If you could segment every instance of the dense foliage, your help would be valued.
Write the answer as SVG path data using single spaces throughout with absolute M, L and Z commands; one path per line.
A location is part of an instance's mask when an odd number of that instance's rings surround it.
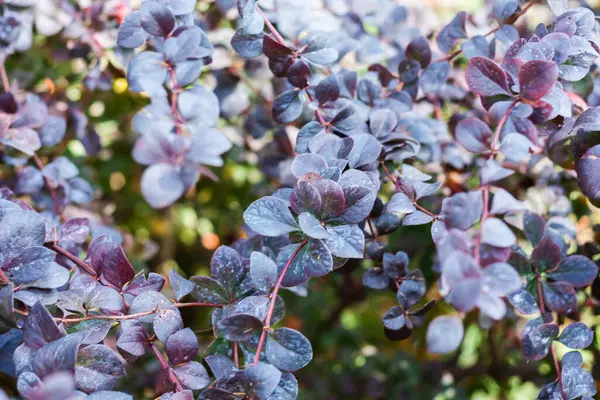
M 537 399 L 591 399 L 598 391 L 590 368 L 600 357 L 594 350 L 594 328 L 600 325 L 599 237 L 592 226 L 600 216 L 600 81 L 597 74 L 599 24 L 590 8 L 567 8 L 567 0 L 497 0 L 471 13 L 460 11 L 439 27 L 423 21 L 423 9 L 401 6 L 390 0 L 325 1 L 314 8 L 311 1 L 227 0 L 109 0 L 5 0 L 0 3 L 0 73 L 4 90 L 0 97 L 0 139 L 3 163 L 0 196 L 0 368 L 7 386 L 0 398 L 55 399 L 232 399 L 361 398 L 466 398 L 470 389 L 460 386 L 461 378 L 490 374 L 505 390 L 512 375 L 535 382 Z M 318 372 L 301 375 L 312 360 L 327 370 L 327 352 L 340 343 L 314 343 L 336 325 L 346 308 L 377 296 L 376 290 L 396 296 L 373 324 L 391 342 L 406 341 L 429 354 L 402 360 L 404 372 L 394 372 L 398 360 L 379 358 L 362 377 L 352 376 L 341 361 L 343 378 L 355 381 L 334 389 L 338 377 L 320 387 Z M 192 243 L 200 232 L 204 249 L 216 249 L 207 263 L 194 254 L 184 260 L 210 266 L 204 271 L 148 261 L 174 251 L 173 237 Z M 487 371 L 463 366 L 473 336 L 489 338 Z M 323 279 L 334 283 L 337 306 L 328 317 L 316 319 L 314 311 L 325 308 Z M 150 224 L 161 225 L 164 241 L 139 243 L 130 218 L 137 218 L 148 240 Z M 434 374 L 415 383 L 393 386 L 397 375 L 409 376 L 409 369 Z M 531 30 L 521 22 L 537 9 L 553 17 Z M 354 368 L 386 345 L 379 337 L 363 348 Z M 200 312 L 211 328 L 196 330 L 189 325 Z M 106 110 L 113 122 L 111 134 L 99 118 Z M 205 200 L 207 187 L 217 204 L 195 208 Z M 193 232 L 177 234 L 173 226 L 190 224 Z M 303 309 L 313 311 L 313 320 L 296 316 Z M 131 147 L 126 132 L 130 129 L 137 135 Z M 243 177 L 226 174 L 227 163 Z M 221 224 L 221 238 L 212 232 L 215 224 Z M 350 339 L 357 348 L 365 339 Z

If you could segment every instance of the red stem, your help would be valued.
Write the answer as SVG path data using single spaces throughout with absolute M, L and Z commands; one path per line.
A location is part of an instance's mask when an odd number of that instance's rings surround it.
M 482 185 L 483 207 L 483 211 L 479 227 L 479 231 L 475 238 L 474 255 L 475 260 L 479 263 L 480 259 L 480 252 L 482 232 L 484 223 L 489 216 L 489 199 L 490 195 L 489 190 L 489 184 Z M 502 129 L 512 110 L 519 100 L 514 100 L 502 116 L 497 125 L 490 144 L 491 152 L 487 160 L 493 160 L 498 149 L 496 149 Z
M 62 212 L 62 209 L 60 205 L 56 191 L 52 184 L 50 180 L 43 172 L 44 166 L 41 160 L 35 152 L 33 155 L 33 159 L 37 167 L 43 175 L 44 180 L 52 198 L 53 203 L 55 211 L 62 221 L 66 221 L 66 219 Z
M 239 367 L 239 362 L 238 347 L 238 343 L 233 343 L 233 360 L 236 367 Z
M 518 102 L 518 100 L 514 100 L 502 116 L 496 128 L 490 145 L 492 151 L 488 159 L 490 160 L 494 158 L 495 154 L 497 151 L 496 147 L 499 140 L 500 134 L 502 129 L 512 110 Z
M 179 392 L 185 390 L 175 375 L 172 369 L 170 368 L 162 354 L 156 345 L 153 343 L 151 346 L 153 351 L 157 358 L 160 364 L 162 369 L 168 373 L 169 379 L 176 387 L 176 391 Z
M 177 133 L 181 133 L 181 129 L 180 125 L 184 125 L 184 120 L 180 114 L 178 110 L 178 95 L 180 88 L 177 82 L 176 77 L 175 71 L 171 65 L 167 63 L 165 63 L 166 68 L 168 69 L 172 87 L 171 92 L 171 113 L 176 123 L 175 128 Z
M 76 323 L 91 320 L 104 320 L 119 321 L 133 319 L 153 314 L 158 310 L 157 306 L 154 310 L 126 315 L 88 315 L 84 317 L 72 318 L 66 318 L 54 317 L 54 320 L 61 323 Z M 202 307 L 223 307 L 219 304 L 207 303 L 200 303 L 197 302 L 193 303 L 173 303 L 172 308 L 179 308 L 195 306 Z M 29 312 L 27 311 L 15 309 L 15 312 L 21 315 L 28 316 Z
M 391 174 L 387 168 L 384 161 L 382 159 L 381 164 L 385 173 L 387 177 L 394 185 L 396 184 L 396 180 Z
M 11 90 L 9 81 L 4 62 L 0 63 L 0 74 L 5 93 L 6 92 L 10 92 Z
M 258 12 L 263 18 L 269 30 L 279 43 L 285 46 L 286 46 L 285 40 L 277 30 L 272 24 L 257 4 L 256 3 L 256 8 Z
M 326 132 L 328 132 L 328 125 L 326 121 L 324 119 L 321 113 L 317 107 L 314 112 L 315 116 L 318 120 L 321 125 L 325 128 Z M 311 94 L 307 91 L 306 92 L 308 98 L 312 103 L 314 100 Z
M 192 302 L 188 303 L 173 303 L 173 307 L 177 308 L 192 307 L 223 307 L 223 305 L 221 304 L 212 303 L 198 302 Z
M 373 225 L 370 217 L 367 217 L 367 221 L 369 228 L 370 229 L 372 238 L 375 239 L 377 236 L 376 232 Z
M 439 215 L 436 214 L 431 212 L 420 205 L 418 204 L 416 200 L 413 200 L 413 205 L 419 210 L 435 219 L 440 219 Z M 396 180 L 391 174 L 387 168 L 384 161 L 382 159 L 381 164 L 383 169 L 387 177 L 394 185 L 396 184 Z
M 543 296 L 543 289 L 541 283 L 540 275 L 537 267 L 535 267 L 536 279 L 537 290 L 540 310 L 542 317 L 546 313 Z M 561 372 L 556 353 L 555 348 L 551 342 L 550 349 L 551 353 L 561 391 L 562 397 L 566 399 L 563 386 Z
M 5 284 L 7 284 L 9 283 L 9 279 L 8 278 L 2 269 L 0 269 L 0 281 Z
M 566 400 L 567 398 L 565 394 L 562 380 L 561 371 L 555 349 L 555 347 L 551 343 L 550 348 L 551 353 L 553 360 L 553 361 L 557 375 L 562 397 Z
M 270 302 L 267 314 L 263 328 L 257 347 L 254 359 L 253 364 L 258 364 L 260 360 L 260 356 L 261 352 L 266 340 L 266 336 L 270 328 L 271 321 L 277 297 L 278 292 L 280 288 L 285 275 L 291 264 L 294 259 L 309 240 L 305 238 L 291 256 L 285 265 L 274 287 L 270 297 Z
M 91 266 L 87 264 L 71 253 L 57 244 L 58 243 L 46 243 L 45 246 L 54 251 L 64 256 L 73 262 L 78 266 L 94 277 L 98 277 L 96 273 Z

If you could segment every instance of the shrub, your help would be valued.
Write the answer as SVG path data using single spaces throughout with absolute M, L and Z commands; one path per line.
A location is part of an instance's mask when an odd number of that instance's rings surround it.
M 339 306 L 322 327 L 335 326 L 345 307 L 375 297 L 373 290 L 395 293 L 394 305 L 382 314 L 378 327 L 390 341 L 408 341 L 432 354 L 455 354 L 470 331 L 489 338 L 488 370 L 474 372 L 451 356 L 438 357 L 441 366 L 455 377 L 499 372 L 502 385 L 526 361 L 550 362 L 554 374 L 543 383 L 537 399 L 590 399 L 597 391 L 580 351 L 592 345 L 598 304 L 598 247 L 589 221 L 597 222 L 600 203 L 600 113 L 596 74 L 598 24 L 590 8 L 567 8 L 566 1 L 548 0 L 554 18 L 531 31 L 514 27 L 538 1 L 494 0 L 489 31 L 479 23 L 489 12 L 458 13 L 442 28 L 411 23 L 413 11 L 389 1 L 325 2 L 317 14 L 304 2 L 231 1 L 147 0 L 132 9 L 126 1 L 53 1 L 6 0 L 2 3 L 0 120 L 4 178 L 0 202 L 0 369 L 24 399 L 126 399 L 142 393 L 162 399 L 295 399 L 300 395 L 296 374 L 327 349 L 314 346 L 301 329 L 319 321 L 286 319 L 285 296 L 297 311 L 321 288 L 311 283 L 327 275 L 338 275 Z M 263 175 L 242 187 L 254 200 L 228 186 L 234 177 L 225 175 L 219 187 L 229 193 L 203 220 L 243 217 L 244 231 L 229 226 L 230 246 L 202 243 L 213 251 L 208 274 L 185 277 L 181 269 L 154 265 L 155 273 L 145 269 L 147 258 L 135 250 L 125 224 L 106 217 L 121 206 L 144 210 L 146 233 L 162 214 L 164 226 L 179 223 L 173 211 L 187 203 L 192 226 L 203 186 L 214 189 L 226 159 L 230 166 L 259 167 Z M 432 398 L 448 384 L 440 377 L 415 393 L 405 387 L 383 388 L 375 374 L 378 389 L 356 390 L 366 398 Z M 188 326 L 183 310 L 210 311 L 212 343 Z M 101 132 L 98 107 L 111 108 L 112 133 Z M 145 171 L 128 164 L 128 126 L 137 134 L 130 154 Z M 240 200 L 245 211 L 228 217 L 225 203 Z M 128 389 L 126 375 L 153 377 Z M 117 193 L 128 181 L 130 185 L 134 206 Z M 103 105 L 92 103 L 86 113 L 82 96 L 103 98 Z M 313 388 L 313 396 L 336 398 L 327 387 L 328 395 Z M 511 359 L 495 353 L 498 341 Z M 351 279 L 358 272 L 367 291 Z M 304 299 L 283 295 L 284 287 Z M 304 375 L 299 386 L 311 386 Z M 174 247 L 167 240 L 160 251 Z

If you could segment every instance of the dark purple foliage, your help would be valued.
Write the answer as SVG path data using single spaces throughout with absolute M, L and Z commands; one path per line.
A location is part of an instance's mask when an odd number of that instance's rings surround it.
M 600 206 L 600 111 L 600 86 L 595 65 L 600 49 L 594 41 L 597 24 L 591 9 L 567 9 L 566 1 L 548 1 L 555 19 L 522 37 L 513 25 L 534 2 L 494 0 L 490 6 L 498 26 L 485 35 L 467 36 L 467 25 L 484 19 L 461 11 L 442 29 L 409 25 L 408 9 L 383 0 L 373 8 L 365 2 L 323 2 L 319 18 L 290 6 L 252 0 L 204 2 L 198 8 L 195 0 L 146 0 L 136 11 L 121 3 L 113 9 L 98 1 L 84 8 L 67 2 L 44 2 L 43 12 L 29 1 L 6 0 L 0 20 L 0 51 L 4 92 L 0 97 L 0 140 L 4 164 L 0 204 L 0 370 L 11 377 L 23 398 L 132 398 L 113 389 L 121 386 L 129 364 L 150 358 L 157 360 L 152 375 L 160 399 L 296 399 L 300 388 L 293 374 L 313 360 L 313 346 L 303 332 L 279 325 L 286 313 L 281 288 L 303 295 L 317 287 L 307 281 L 330 274 L 333 282 L 344 280 L 340 292 L 362 301 L 368 291 L 347 284 L 362 267 L 362 283 L 369 289 L 391 291 L 397 302 L 381 317 L 383 334 L 390 340 L 408 340 L 428 321 L 424 343 L 431 354 L 448 354 L 460 348 L 466 328 L 477 320 L 493 342 L 498 328 L 515 329 L 519 316 L 530 316 L 519 335 L 524 360 L 537 361 L 550 355 L 557 366 L 554 340 L 572 349 L 585 349 L 593 343 L 593 330 L 578 320 L 598 296 L 597 246 L 573 223 L 569 218 L 590 213 L 572 192 L 578 187 L 594 206 Z M 224 162 L 256 164 L 266 176 L 243 214 L 246 237 L 216 249 L 210 262 L 210 276 L 185 277 L 173 268 L 167 278 L 153 272 L 147 274 L 118 230 L 100 225 L 109 218 L 99 184 L 86 181 L 105 170 L 65 151 L 67 139 L 81 142 L 88 154 L 104 161 L 104 145 L 82 108 L 46 94 L 27 93 L 28 80 L 6 82 L 5 58 L 32 45 L 32 16 L 38 35 L 68 37 L 67 53 L 88 66 L 82 80 L 88 90 L 111 90 L 113 77 L 126 76 L 129 91 L 147 96 L 147 103 L 130 122 L 137 135 L 131 158 L 147 168 L 140 173 L 139 190 L 151 208 L 164 209 L 195 189 L 202 176 L 217 180 Z M 538 399 L 587 399 L 597 391 L 577 351 L 564 354 L 559 379 L 543 387 Z M 184 307 L 208 307 L 214 341 L 204 350 L 196 332 L 186 326 Z M 401 251 L 429 222 L 433 246 Z M 225 40 L 218 33 L 223 24 L 237 26 Z M 114 49 L 99 39 L 98 32 L 117 39 Z M 577 294 L 592 284 L 591 293 Z

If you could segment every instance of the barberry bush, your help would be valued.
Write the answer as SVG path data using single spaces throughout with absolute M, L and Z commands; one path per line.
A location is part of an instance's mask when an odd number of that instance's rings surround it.
M 342 399 L 495 399 L 590 400 L 599 385 L 600 281 L 598 277 L 600 206 L 600 26 L 590 5 L 557 0 L 493 0 L 464 11 L 391 0 L 272 1 L 268 0 L 5 0 L 0 2 L 0 146 L 0 398 L 121 400 L 134 398 L 244 400 Z

